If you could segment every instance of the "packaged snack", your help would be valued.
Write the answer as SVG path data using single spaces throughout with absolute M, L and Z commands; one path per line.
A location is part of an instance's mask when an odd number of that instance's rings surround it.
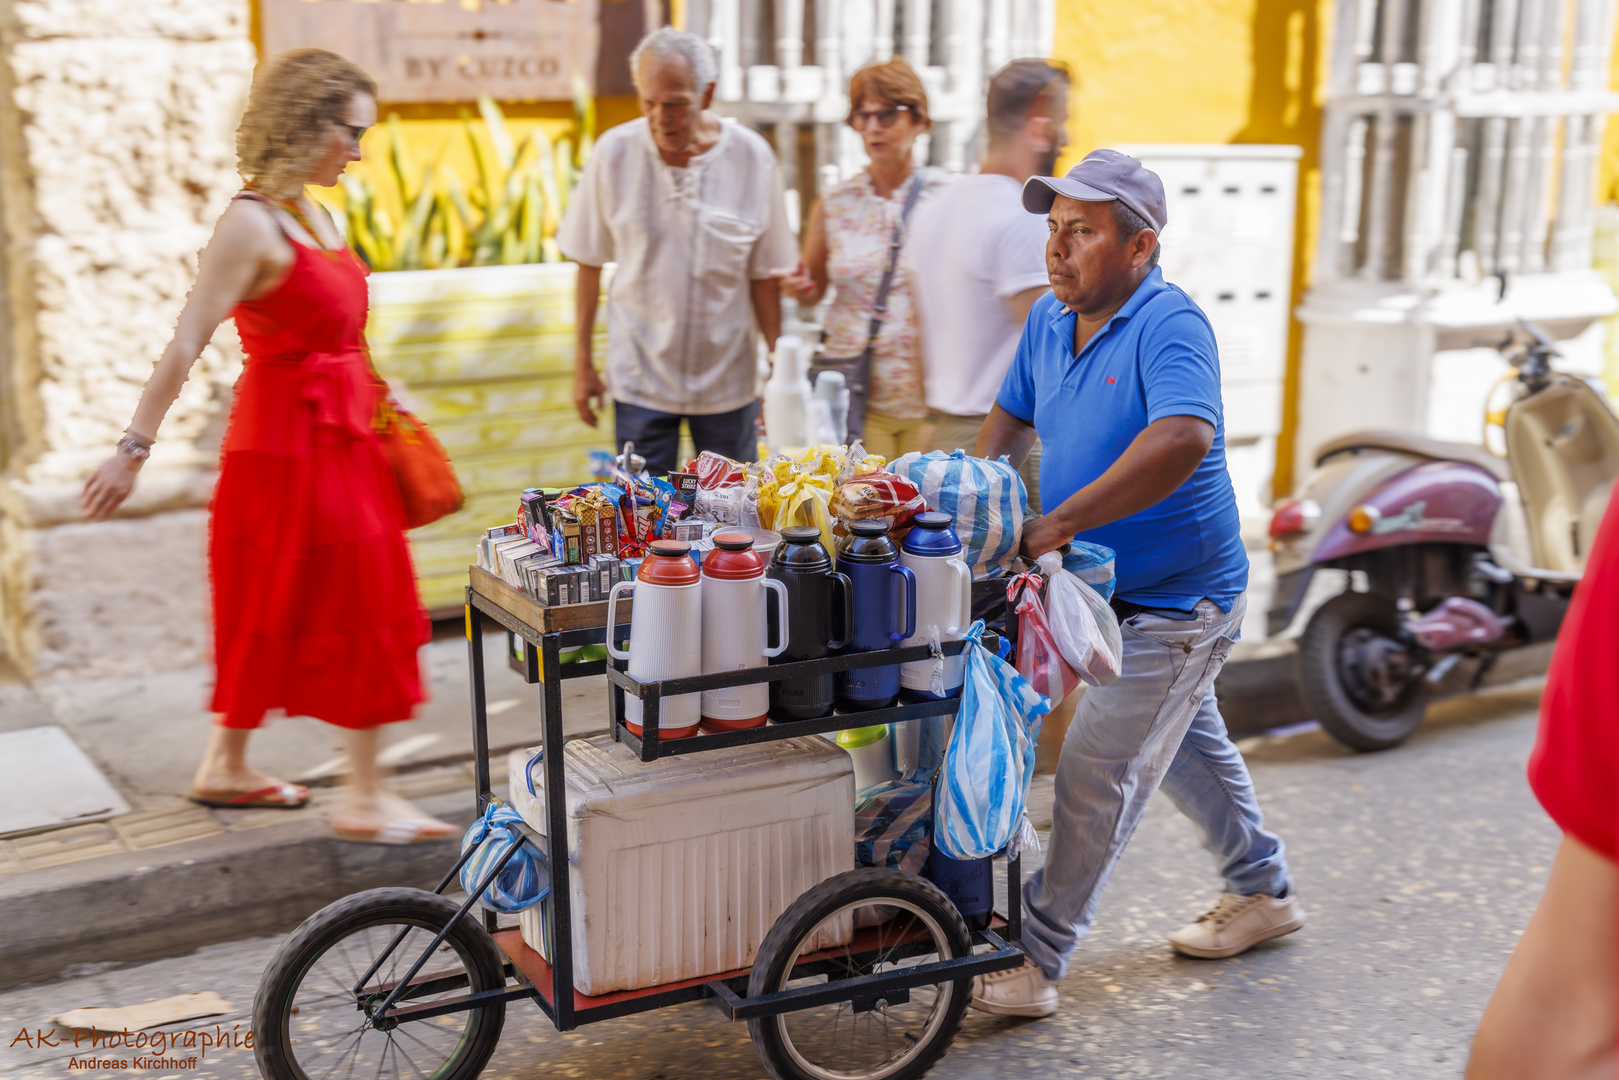
M 841 523 L 872 519 L 882 520 L 892 532 L 907 528 L 912 517 L 926 508 L 918 487 L 908 479 L 886 471 L 877 471 L 860 475 L 839 484 L 830 501 L 830 513 Z
M 711 451 L 703 451 L 697 459 L 694 470 L 697 476 L 700 490 L 711 490 L 729 485 L 742 483 L 747 475 L 746 467 L 741 463 Z

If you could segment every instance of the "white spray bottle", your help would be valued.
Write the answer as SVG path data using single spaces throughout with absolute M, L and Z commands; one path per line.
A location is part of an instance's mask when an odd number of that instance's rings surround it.
M 772 451 L 803 448 L 808 445 L 809 404 L 814 392 L 806 376 L 801 338 L 794 335 L 782 335 L 777 341 L 770 378 L 764 389 L 764 406 L 767 444 Z

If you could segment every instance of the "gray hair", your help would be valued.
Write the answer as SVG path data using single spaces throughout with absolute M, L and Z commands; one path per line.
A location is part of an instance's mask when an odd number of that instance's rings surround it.
M 1113 199 L 1111 207 L 1118 238 L 1121 242 L 1127 241 L 1141 231 L 1152 229 L 1151 224 L 1121 201 Z M 1158 264 L 1162 244 L 1155 242 L 1154 248 L 1143 268 L 1149 271 Z
M 685 61 L 692 75 L 694 88 L 700 93 L 717 82 L 717 66 L 712 48 L 701 38 L 694 34 L 664 26 L 644 35 L 629 57 L 632 76 L 639 89 L 640 66 L 643 59 L 666 60 L 679 57 Z

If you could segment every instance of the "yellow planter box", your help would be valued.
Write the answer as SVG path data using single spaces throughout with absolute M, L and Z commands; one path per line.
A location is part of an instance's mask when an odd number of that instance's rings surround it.
M 566 486 L 589 479 L 589 452 L 613 448 L 611 409 L 594 430 L 580 422 L 572 405 L 575 265 L 560 263 L 380 273 L 370 276 L 371 311 L 366 335 L 376 367 L 385 377 L 401 380 L 448 452 L 468 498 L 462 511 L 410 534 L 423 601 L 431 610 L 457 607 L 463 602 L 467 564 L 474 559 L 477 539 L 485 529 L 516 519 L 518 493 L 527 486 Z M 596 351 L 605 350 L 604 302 L 598 313 Z

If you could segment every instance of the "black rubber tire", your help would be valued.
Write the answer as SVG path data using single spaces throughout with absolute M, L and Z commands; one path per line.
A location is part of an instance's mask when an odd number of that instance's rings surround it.
M 299 985 L 315 962 L 338 941 L 370 926 L 414 925 L 436 935 L 450 920 L 460 906 L 445 897 L 420 889 L 393 887 L 364 891 L 335 902 L 306 919 L 283 943 L 262 976 L 254 1004 L 255 1058 L 265 1080 L 309 1080 L 293 1054 L 290 1010 Z M 446 939 L 465 963 L 473 984 L 466 992 L 493 990 L 504 986 L 504 960 L 474 910 L 460 920 Z M 487 1062 L 498 1041 L 504 1023 L 505 1003 L 497 1003 L 472 1011 L 470 1027 L 455 1056 L 436 1072 L 431 1080 L 475 1080 Z
M 1393 639 L 1400 633 L 1400 615 L 1392 600 L 1373 593 L 1345 592 L 1327 601 L 1313 614 L 1300 639 L 1296 656 L 1298 682 L 1302 698 L 1310 713 L 1335 740 L 1357 751 L 1374 751 L 1392 748 L 1406 741 L 1420 726 L 1430 697 L 1425 680 L 1418 674 L 1393 708 L 1373 713 L 1360 707 L 1344 686 L 1339 657 L 1340 643 L 1345 635 L 1358 628 L 1366 628 Z
M 777 919 L 764 940 L 750 974 L 748 992 L 751 997 L 781 988 L 786 966 L 798 950 L 799 943 L 833 912 L 854 901 L 890 899 L 903 900 L 929 913 L 944 934 L 953 957 L 971 952 L 971 936 L 956 906 L 940 889 L 924 879 L 899 870 L 869 867 L 852 870 L 828 879 L 805 893 Z M 882 1080 L 913 1080 L 924 1075 L 941 1059 L 960 1030 L 971 993 L 971 978 L 943 985 L 948 996 L 942 1023 L 903 1067 L 884 1076 Z M 762 1064 L 773 1080 L 819 1080 L 794 1062 L 779 1016 L 748 1020 L 750 1034 Z

